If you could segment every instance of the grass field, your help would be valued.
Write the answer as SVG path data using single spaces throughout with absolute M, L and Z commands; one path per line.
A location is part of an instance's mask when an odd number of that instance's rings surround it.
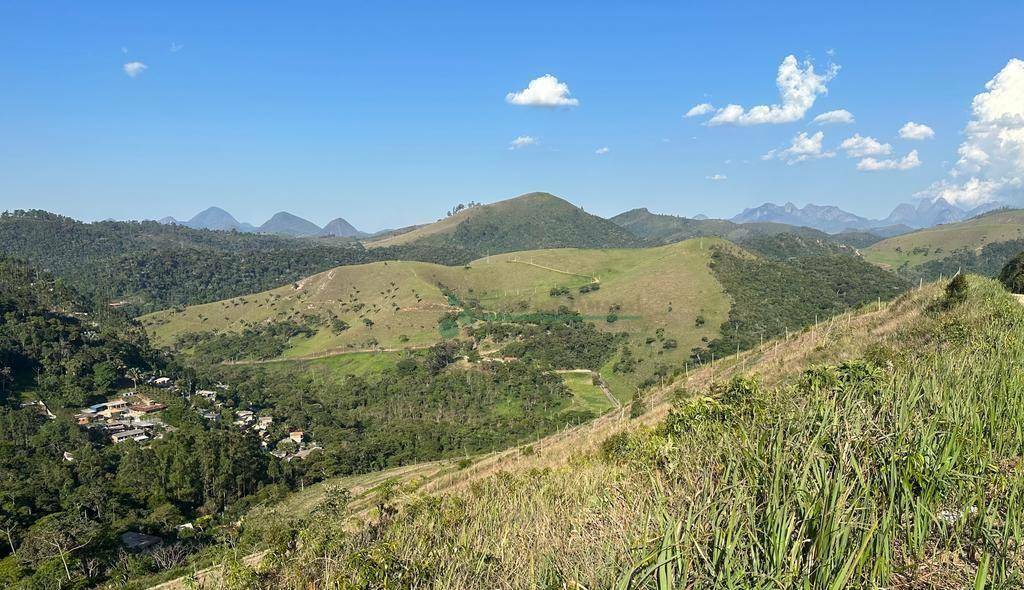
M 398 517 L 349 537 L 336 533 L 337 521 L 318 519 L 305 523 L 299 548 L 284 547 L 258 576 L 262 586 L 288 588 L 328 587 L 338 579 L 357 579 L 372 587 L 409 579 L 426 588 L 800 588 L 830 590 L 840 588 L 1018 588 L 1024 578 L 1021 517 L 1022 480 L 1020 415 L 1024 404 L 1019 367 L 1024 357 L 1024 309 L 993 282 L 971 277 L 964 301 L 953 303 L 933 284 L 887 304 L 847 314 L 701 369 L 656 392 L 653 410 L 630 423 L 627 409 L 533 444 L 529 455 L 514 450 L 479 458 L 470 468 L 424 477 L 433 466 L 396 479 L 409 484 Z M 353 482 L 358 507 L 366 505 L 366 481 Z
M 871 262 L 889 268 L 896 269 L 905 264 L 912 267 L 934 260 L 944 258 L 956 249 L 969 248 L 979 252 L 982 247 L 988 244 L 1024 238 L 1024 210 L 1008 210 L 995 212 L 962 222 L 938 226 L 886 239 L 876 243 L 863 250 L 864 257 Z
M 599 385 L 594 384 L 592 375 L 588 373 L 564 373 L 562 377 L 564 382 L 573 395 L 569 410 L 590 411 L 597 415 L 602 414 L 615 406 L 608 398 Z
M 490 312 L 514 314 L 535 310 L 554 310 L 563 305 L 586 316 L 604 331 L 626 332 L 642 363 L 637 375 L 611 380 L 612 391 L 628 400 L 633 383 L 660 363 L 679 366 L 702 338 L 714 339 L 729 310 L 730 301 L 708 268 L 710 247 L 719 241 L 705 238 L 649 249 L 552 249 L 489 256 L 461 268 L 414 262 L 386 262 L 340 267 L 270 291 L 213 303 L 146 315 L 139 319 L 156 344 L 170 347 L 179 335 L 189 332 L 239 332 L 247 327 L 280 320 L 301 320 L 304 315 L 341 318 L 350 327 L 338 334 L 325 324 L 310 338 L 295 338 L 281 357 L 287 359 L 375 350 L 397 350 L 428 345 L 443 340 L 439 322 L 443 315 L 473 303 Z M 552 297 L 552 288 L 565 288 L 569 294 Z M 581 294 L 580 287 L 597 284 L 600 288 Z M 665 348 L 663 339 L 676 340 L 677 347 Z M 613 308 L 617 321 L 606 321 Z M 662 338 L 648 344 L 658 333 Z

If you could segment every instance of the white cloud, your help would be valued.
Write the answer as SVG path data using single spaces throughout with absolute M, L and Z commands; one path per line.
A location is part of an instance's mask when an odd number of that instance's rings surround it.
M 863 157 L 888 155 L 892 153 L 893 149 L 891 145 L 887 143 L 882 143 L 870 136 L 862 136 L 858 134 L 854 135 L 844 140 L 840 145 L 840 149 L 846 151 L 848 157 L 863 158 Z
M 509 148 L 511 150 L 515 150 L 524 148 L 536 144 L 538 140 L 535 137 L 527 135 L 522 135 L 517 137 L 510 143 Z
M 818 132 L 812 135 L 802 132 L 793 137 L 790 147 L 780 150 L 772 150 L 762 156 L 763 160 L 777 159 L 785 160 L 787 164 L 791 165 L 811 159 L 830 158 L 835 156 L 835 152 L 823 151 L 823 132 Z
M 176 53 L 183 49 L 185 45 L 172 42 L 169 49 L 171 53 Z
M 123 64 L 123 68 L 124 72 L 130 77 L 134 78 L 140 74 L 148 68 L 148 66 L 142 62 L 138 61 L 134 61 Z
M 857 169 L 864 171 L 899 170 L 908 170 L 920 166 L 921 162 L 918 156 L 917 150 L 913 150 L 901 159 L 892 159 L 878 160 L 871 157 L 863 158 L 858 162 Z
M 714 174 L 706 177 L 707 180 L 712 181 L 718 182 L 727 180 L 728 176 L 721 174 Z
M 852 113 L 844 109 L 838 109 L 820 114 L 813 119 L 812 122 L 819 125 L 832 124 L 851 124 L 855 122 L 855 119 Z
M 714 116 L 708 121 L 708 125 L 751 125 L 789 123 L 802 119 L 814 103 L 819 95 L 827 93 L 827 83 L 833 79 L 839 70 L 839 66 L 833 64 L 822 74 L 815 73 L 813 65 L 808 60 L 800 64 L 792 54 L 783 59 L 778 69 L 776 81 L 781 100 L 779 104 L 753 106 L 748 109 L 736 104 L 730 104 L 717 110 Z
M 610 152 L 610 148 L 606 147 L 599 147 L 595 152 L 596 155 L 604 155 L 609 153 Z
M 933 129 L 926 125 L 917 123 L 910 121 L 905 124 L 899 131 L 899 136 L 904 139 L 913 140 L 923 140 L 933 138 L 935 134 Z
M 578 99 L 570 97 L 570 91 L 567 84 L 559 81 L 555 76 L 547 74 L 529 82 L 527 88 L 519 92 L 511 92 L 506 95 L 506 101 L 511 104 L 524 106 L 555 107 L 561 106 L 574 107 L 579 105 Z
M 958 149 L 959 159 L 950 171 L 953 181 L 938 181 L 917 196 L 943 198 L 955 204 L 973 206 L 996 200 L 1020 205 L 1024 200 L 1024 60 L 1010 59 L 1000 72 L 985 85 L 985 91 L 976 95 L 972 102 L 972 116 L 964 131 L 965 138 Z
M 701 103 L 694 106 L 688 110 L 684 117 L 689 118 L 698 116 L 702 116 L 710 113 L 715 110 L 714 106 L 709 103 Z

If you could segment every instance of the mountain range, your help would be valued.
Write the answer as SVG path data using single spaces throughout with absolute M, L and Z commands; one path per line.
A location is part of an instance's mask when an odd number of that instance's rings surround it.
M 331 221 L 322 228 L 314 223 L 290 213 L 283 211 L 277 213 L 258 227 L 248 223 L 240 222 L 228 212 L 218 207 L 210 207 L 186 221 L 179 221 L 172 217 L 164 217 L 158 221 L 164 224 L 174 224 L 195 229 L 201 229 L 269 234 L 293 237 L 335 237 L 356 238 L 368 235 L 352 226 L 349 222 L 340 217 Z
M 766 203 L 760 206 L 746 209 L 729 220 L 736 223 L 771 222 L 810 227 L 829 233 L 838 233 L 847 230 L 869 230 L 880 235 L 894 235 L 912 230 L 965 220 L 985 212 L 1001 207 L 1000 203 L 989 203 L 970 209 L 962 208 L 940 198 L 933 200 L 926 199 L 915 203 L 905 203 L 898 205 L 885 219 L 869 219 L 843 210 L 835 206 L 810 204 L 799 207 L 790 202 L 780 206 L 773 203 Z

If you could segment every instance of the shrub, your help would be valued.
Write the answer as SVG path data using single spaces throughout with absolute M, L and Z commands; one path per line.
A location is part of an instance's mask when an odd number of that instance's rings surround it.
M 1014 257 L 1003 267 L 998 276 L 999 281 L 1011 292 L 1017 294 L 1024 294 L 1024 251 Z

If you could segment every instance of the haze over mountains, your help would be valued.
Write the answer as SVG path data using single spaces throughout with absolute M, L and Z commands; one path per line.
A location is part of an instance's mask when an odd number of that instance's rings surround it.
M 900 203 L 883 219 L 872 219 L 849 212 L 833 205 L 808 204 L 800 207 L 790 202 L 780 205 L 770 202 L 746 209 L 729 219 L 714 219 L 701 214 L 688 218 L 669 215 L 664 217 L 673 219 L 673 225 L 684 219 L 690 226 L 682 233 L 702 234 L 706 224 L 692 222 L 711 222 L 721 231 L 720 224 L 779 224 L 801 228 L 809 228 L 830 234 L 849 232 L 869 232 L 880 237 L 890 237 L 918 229 L 965 220 L 1005 205 L 995 202 L 987 203 L 974 208 L 963 208 L 941 199 L 923 199 L 915 203 Z M 365 238 L 372 235 L 356 228 L 341 216 L 322 226 L 285 211 L 278 212 L 260 226 L 239 221 L 230 213 L 218 207 L 210 207 L 184 222 L 170 217 L 161 218 L 158 222 L 199 229 L 269 234 L 290 237 L 326 237 Z M 501 201 L 484 206 L 475 206 L 433 223 L 413 226 L 399 230 L 377 232 L 384 242 L 404 243 L 435 234 L 448 234 L 456 227 L 480 213 L 511 208 L 502 212 L 502 226 L 516 217 L 539 220 L 536 214 L 545 209 L 543 203 L 550 205 L 551 200 L 537 199 L 538 195 L 551 196 L 544 193 L 529 193 L 534 199 Z M 610 219 L 618 226 L 623 218 L 635 221 L 637 212 L 651 213 L 644 208 L 625 212 Z M 663 232 L 666 219 L 659 223 Z M 601 219 L 586 213 L 586 218 Z
M 837 233 L 847 230 L 879 230 L 885 234 L 893 235 L 915 229 L 919 229 L 941 224 L 961 221 L 1003 206 L 999 203 L 987 203 L 971 209 L 964 209 L 940 198 L 935 200 L 925 199 L 915 204 L 903 203 L 895 207 L 888 217 L 881 219 L 869 219 L 843 210 L 835 206 L 810 204 L 799 207 L 790 202 L 780 206 L 773 203 L 766 203 L 760 206 L 746 209 L 729 220 L 737 223 L 771 222 L 810 227 L 829 233 Z
M 314 223 L 290 213 L 283 211 L 277 213 L 258 227 L 248 223 L 240 222 L 229 212 L 214 206 L 199 213 L 187 221 L 179 221 L 171 217 L 162 218 L 158 222 L 166 224 L 175 224 L 194 229 L 203 229 L 225 231 L 237 231 L 247 233 L 260 233 L 296 237 L 361 237 L 369 235 L 358 230 L 343 218 L 339 217 L 331 221 L 322 228 Z

